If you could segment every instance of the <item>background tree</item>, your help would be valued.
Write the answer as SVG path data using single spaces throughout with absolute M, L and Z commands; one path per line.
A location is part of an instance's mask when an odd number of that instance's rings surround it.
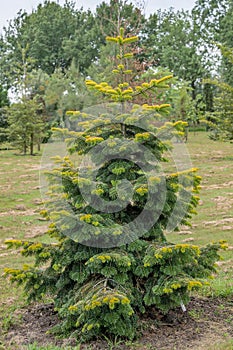
M 8 106 L 9 104 L 8 93 L 6 89 L 5 90 L 1 84 L 0 86 L 0 108 L 5 107 L 3 106 Z
M 229 54 L 225 55 L 224 52 L 224 47 L 227 47 L 232 48 L 233 46 L 233 41 L 232 37 L 233 33 L 233 22 L 232 18 L 233 10 L 233 5 L 232 1 L 228 0 L 225 14 L 221 19 L 220 24 L 220 28 L 217 42 L 221 44 L 222 45 L 221 52 L 221 57 L 220 74 L 225 82 L 233 86 L 233 66 L 232 64 L 233 60 L 229 61 Z
M 21 49 L 22 60 L 22 64 L 18 64 L 15 69 L 15 98 L 17 97 L 18 102 L 12 103 L 6 110 L 8 118 L 6 119 L 9 126 L 7 132 L 9 141 L 24 154 L 26 154 L 29 148 L 31 156 L 34 152 L 34 144 L 36 143 L 39 149 L 43 132 L 45 128 L 45 117 L 43 105 L 41 103 L 41 99 L 36 92 L 35 84 L 32 87 L 32 75 L 30 79 L 33 60 L 28 55 L 28 44 L 27 47 Z
M 224 75 L 218 79 L 212 80 L 207 80 L 206 83 L 214 85 L 216 88 L 216 92 L 214 100 L 214 108 L 212 112 L 207 114 L 207 117 L 210 122 L 210 128 L 211 132 L 210 137 L 215 140 L 219 139 L 224 141 L 229 140 L 232 142 L 233 138 L 233 106 L 232 102 L 233 94 L 233 85 L 225 81 L 229 81 L 228 76 Z M 231 48 L 220 45 L 218 45 L 225 60 L 228 60 L 228 66 L 233 65 L 233 49 Z
M 51 75 L 45 90 L 45 102 L 47 113 L 49 116 L 50 125 L 64 126 L 66 113 L 69 110 L 82 110 L 84 105 L 86 106 L 91 105 L 94 101 L 92 96 L 88 92 L 86 87 L 84 78 L 79 71 L 75 64 L 75 60 L 65 72 L 60 69 L 58 69 Z
M 99 55 L 99 51 L 103 41 L 103 36 L 98 25 L 96 21 L 96 17 L 89 11 L 85 12 L 81 10 L 76 13 L 76 26 L 74 32 L 68 36 L 63 39 L 63 54 L 69 66 L 73 61 L 81 73 L 86 73 L 87 70 L 91 63 L 97 59 Z M 65 66 L 68 68 L 68 65 Z
M 213 64 L 203 38 L 202 32 L 197 22 L 196 15 L 183 10 L 175 12 L 173 8 L 163 11 L 159 10 L 149 17 L 148 21 L 144 29 L 144 44 L 147 50 L 147 58 L 154 59 L 154 66 L 160 66 L 166 68 L 181 80 L 189 83 L 191 90 L 193 101 L 198 94 L 202 94 L 207 107 L 211 106 L 212 95 L 208 89 L 204 90 L 201 82 L 203 78 L 210 77 L 213 69 Z
M 199 78 L 202 70 L 201 56 L 196 52 L 198 45 L 192 41 L 194 41 L 192 23 L 189 12 L 180 11 L 176 12 L 172 9 L 165 11 L 159 11 L 153 15 L 150 16 L 148 26 L 148 32 L 146 32 L 147 39 L 146 44 L 151 48 L 151 52 L 160 66 L 167 68 L 180 78 L 186 81 L 190 81 L 191 86 L 194 90 L 193 94 L 195 95 L 195 88 L 197 77 Z
M 20 102 L 12 104 L 7 111 L 8 115 L 8 122 L 9 126 L 7 131 L 8 135 L 8 139 L 12 144 L 15 147 L 21 151 L 25 155 L 29 149 L 30 156 L 34 154 L 34 144 L 40 144 L 43 133 L 44 126 L 42 121 L 38 113 L 38 104 L 36 100 L 31 100 L 24 98 Z
M 14 63 L 21 60 L 21 52 L 19 47 L 26 47 L 30 42 L 28 54 L 34 61 L 34 68 L 42 69 L 46 74 L 52 74 L 56 68 L 60 68 L 63 70 L 68 68 L 74 58 L 81 71 L 83 71 L 97 55 L 97 41 L 95 41 L 95 48 L 93 45 L 94 33 L 92 29 L 94 26 L 94 18 L 91 12 L 87 12 L 75 10 L 73 1 L 67 1 L 63 7 L 54 2 L 45 1 L 43 5 L 41 3 L 35 11 L 30 14 L 19 12 L 18 16 L 13 20 L 5 30 L 3 35 L 5 48 L 5 54 L 7 58 L 5 64 L 5 71 L 12 71 L 11 67 L 14 66 Z
M 163 67 L 171 71 L 181 79 L 189 82 L 192 88 L 193 100 L 198 93 L 202 93 L 208 110 L 212 109 L 212 95 L 210 90 L 202 87 L 201 78 L 211 78 L 211 73 L 216 66 L 213 55 L 210 55 L 210 45 L 207 41 L 206 32 L 202 20 L 207 16 L 207 27 L 209 32 L 214 29 L 210 22 L 217 9 L 221 9 L 221 14 L 217 18 L 219 28 L 225 9 L 224 5 L 218 5 L 212 0 L 210 9 L 203 10 L 198 1 L 191 15 L 188 11 L 181 11 L 175 12 L 174 10 L 158 11 L 147 20 L 143 14 L 143 2 L 130 3 L 119 0 L 111 0 L 110 5 L 104 2 L 97 6 L 96 13 L 92 15 L 91 11 L 76 10 L 73 1 L 67 1 L 63 7 L 56 3 L 45 1 L 44 5 L 39 5 L 31 15 L 21 11 L 5 30 L 2 38 L 1 45 L 3 52 L 2 78 L 13 84 L 11 68 L 15 66 L 15 62 L 21 62 L 21 49 L 26 47 L 30 42 L 28 54 L 34 61 L 34 68 L 39 69 L 50 75 L 58 68 L 64 73 L 74 60 L 80 72 L 86 75 L 89 66 L 94 62 L 98 63 L 101 47 L 105 46 L 104 37 L 107 33 L 113 34 L 118 32 L 120 26 L 125 28 L 126 34 L 144 33 L 144 49 L 137 55 L 141 62 L 148 62 L 153 66 Z
M 6 130 L 8 126 L 6 111 L 4 107 L 5 107 L 9 106 L 9 102 L 8 95 L 7 91 L 0 85 L 0 143 L 5 142 L 7 139 L 7 134 Z
M 219 41 L 219 35 L 221 35 L 221 23 L 226 14 L 227 8 L 231 0 L 221 0 L 223 1 L 215 0 L 196 0 L 194 8 L 192 9 L 192 13 L 201 32 L 204 39 L 204 43 L 210 47 L 213 47 L 213 43 L 216 41 Z
M 126 35 L 137 35 L 141 30 L 145 22 L 145 17 L 143 13 L 145 4 L 143 0 L 142 2 L 139 1 L 135 3 L 121 0 L 110 0 L 110 3 L 108 5 L 104 0 L 96 9 L 96 13 L 95 17 L 96 23 L 102 35 L 102 44 L 105 45 L 105 39 L 106 35 L 117 35 L 121 26 L 125 29 Z
M 216 42 L 228 47 L 233 47 L 232 37 L 233 33 L 233 23 L 232 21 L 233 5 L 231 0 L 225 0 L 221 1 L 215 0 L 197 0 L 194 8 L 192 12 L 196 19 L 197 24 L 201 28 L 203 35 L 203 44 L 205 45 L 210 56 L 214 58 L 212 52 L 214 52 L 215 60 L 213 60 L 213 64 L 215 62 L 215 66 L 213 65 L 213 69 L 216 76 L 216 72 L 221 75 L 224 80 L 232 85 L 233 81 L 232 74 L 232 66 L 229 61 L 225 56 L 221 56 L 216 46 Z

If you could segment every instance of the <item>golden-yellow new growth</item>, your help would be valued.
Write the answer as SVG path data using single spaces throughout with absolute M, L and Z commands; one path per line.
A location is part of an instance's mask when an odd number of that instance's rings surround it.
M 194 288 L 200 288 L 202 287 L 202 283 L 199 281 L 189 281 L 188 284 L 188 290 L 190 291 Z
M 90 214 L 86 214 L 81 216 L 80 217 L 80 221 L 84 221 L 88 223 L 92 222 L 91 221 L 92 215 Z
M 148 193 L 148 188 L 144 187 L 140 187 L 138 188 L 137 188 L 135 192 L 139 194 L 141 196 L 143 196 Z

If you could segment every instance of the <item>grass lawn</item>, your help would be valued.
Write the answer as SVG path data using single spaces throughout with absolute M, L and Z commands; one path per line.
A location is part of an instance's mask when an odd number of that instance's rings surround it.
M 221 295 L 233 294 L 233 175 L 233 145 L 229 143 L 216 142 L 209 140 L 206 133 L 200 132 L 195 134 L 191 132 L 187 146 L 193 166 L 199 169 L 198 173 L 202 176 L 202 188 L 200 192 L 200 205 L 198 208 L 198 214 L 192 218 L 192 228 L 188 228 L 179 234 L 175 233 L 169 234 L 169 240 L 176 242 L 182 242 L 186 241 L 193 244 L 202 245 L 207 244 L 212 241 L 227 240 L 229 246 L 229 250 L 222 253 L 224 260 L 219 262 L 219 273 L 215 280 L 211 281 L 211 286 L 204 291 L 207 294 L 216 296 Z
M 192 220 L 193 228 L 183 227 L 180 233 L 169 233 L 168 240 L 174 242 L 188 242 L 199 245 L 204 245 L 211 241 L 222 240 L 228 240 L 229 250 L 222 253 L 223 260 L 219 261 L 219 273 L 202 292 L 200 296 L 226 296 L 233 295 L 233 172 L 233 145 L 229 143 L 214 142 L 208 139 L 207 134 L 203 132 L 195 133 L 190 133 L 187 145 L 193 167 L 199 168 L 199 174 L 203 178 L 200 196 L 201 200 L 197 215 Z M 5 240 L 11 238 L 22 238 L 33 239 L 46 230 L 47 224 L 41 218 L 39 213 L 43 206 L 40 195 L 39 172 L 41 156 L 39 155 L 33 157 L 16 155 L 13 151 L 0 151 L 0 190 L 1 194 L 0 209 L 0 317 L 2 333 L 6 332 L 12 323 L 11 315 L 15 309 L 26 304 L 21 289 L 11 285 L 2 275 L 4 267 L 10 267 L 17 268 L 30 259 L 22 258 L 18 252 L 7 250 L 4 244 Z M 211 342 L 209 349 L 233 349 L 232 340 L 220 343 L 217 348 L 211 346 Z M 36 350 L 41 348 L 35 346 Z
M 7 327 L 7 322 L 10 322 L 10 314 L 14 308 L 24 304 L 24 299 L 19 289 L 9 283 L 2 276 L 3 268 L 8 267 L 16 268 L 23 264 L 23 259 L 18 252 L 5 250 L 4 240 L 11 238 L 22 238 L 26 237 L 30 238 L 45 229 L 45 222 L 41 221 L 40 214 L 39 214 L 42 204 L 40 196 L 39 179 L 40 156 L 22 156 L 14 154 L 13 151 L 0 151 L 0 191 L 1 195 L 0 208 L 0 268 L 1 272 L 0 276 L 0 317 L 3 321 L 3 328 Z

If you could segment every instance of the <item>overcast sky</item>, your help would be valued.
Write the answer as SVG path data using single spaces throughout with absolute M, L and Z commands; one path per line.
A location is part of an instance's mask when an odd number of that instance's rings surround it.
M 2 27 L 7 25 L 7 21 L 16 17 L 17 13 L 20 9 L 24 9 L 29 13 L 34 9 L 36 9 L 37 5 L 44 2 L 43 0 L 0 0 L 0 32 L 2 29 Z M 159 8 L 163 9 L 173 7 L 176 9 L 180 9 L 183 8 L 188 10 L 192 8 L 194 4 L 195 0 L 146 0 L 146 14 L 152 13 Z M 94 10 L 96 6 L 102 2 L 104 2 L 100 0 L 75 0 L 77 8 L 83 7 L 85 9 L 89 9 Z M 62 0 L 55 0 L 62 5 L 66 1 Z

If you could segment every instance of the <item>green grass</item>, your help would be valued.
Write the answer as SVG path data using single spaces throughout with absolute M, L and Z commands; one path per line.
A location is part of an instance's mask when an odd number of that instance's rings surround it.
M 233 283 L 232 279 L 233 265 L 233 256 L 232 252 L 233 246 L 233 180 L 232 176 L 233 172 L 233 165 L 232 158 L 233 146 L 229 143 L 216 142 L 209 140 L 207 134 L 203 132 L 197 133 L 190 133 L 187 146 L 192 162 L 193 166 L 198 168 L 198 174 L 202 176 L 202 188 L 199 195 L 201 200 L 201 204 L 198 208 L 198 214 L 192 218 L 192 228 L 187 229 L 192 234 L 185 235 L 174 233 L 169 234 L 169 240 L 175 242 L 181 242 L 192 237 L 192 243 L 201 246 L 213 241 L 226 240 L 230 246 L 230 250 L 222 252 L 223 261 L 220 262 L 219 270 L 219 274 L 214 280 L 210 281 L 210 286 L 202 291 L 204 295 L 215 296 L 228 296 L 233 294 Z
M 233 350 L 233 339 L 228 341 L 221 343 L 223 342 L 219 343 L 218 343 L 208 348 L 208 350 Z
M 39 180 L 39 174 L 38 169 L 40 162 L 40 156 L 31 157 L 15 155 L 13 151 L 0 151 L 0 190 L 1 194 L 0 209 L 0 300 L 0 320 L 3 331 L 14 321 L 10 316 L 16 308 L 25 305 L 25 299 L 21 289 L 13 285 L 2 276 L 5 267 L 12 267 L 17 268 L 22 265 L 25 261 L 18 252 L 8 251 L 4 245 L 4 241 L 9 238 L 22 238 L 26 236 L 30 237 L 31 233 L 35 232 L 35 228 L 42 227 L 45 223 L 40 220 L 40 206 L 36 202 L 40 199 Z M 23 206 L 23 210 L 19 210 L 19 206 Z
M 210 280 L 210 286 L 203 288 L 202 295 L 209 296 L 229 296 L 233 294 L 233 284 L 232 280 L 233 262 L 232 250 L 233 246 L 233 181 L 232 177 L 233 169 L 232 144 L 209 141 L 207 134 L 203 132 L 190 133 L 187 145 L 193 166 L 199 168 L 199 174 L 203 177 L 202 188 L 200 194 L 201 204 L 198 209 L 198 213 L 192 220 L 193 227 L 187 229 L 191 234 L 168 233 L 168 241 L 179 242 L 192 238 L 192 244 L 203 245 L 213 241 L 225 239 L 229 242 L 230 250 L 222 253 L 223 259 L 219 265 L 219 273 L 214 280 Z M 3 267 L 19 267 L 29 260 L 22 257 L 17 253 L 5 249 L 4 241 L 9 238 L 17 238 L 30 237 L 38 228 L 45 229 L 46 223 L 40 220 L 39 212 L 42 206 L 35 203 L 40 199 L 39 178 L 39 168 L 41 157 L 19 156 L 15 155 L 13 150 L 0 151 L 0 188 L 1 194 L 0 211 L 0 320 L 6 329 L 12 321 L 8 313 L 25 304 L 25 300 L 21 289 L 11 285 L 2 275 Z M 59 348 L 40 347 L 32 345 L 26 350 L 58 350 Z M 224 345 L 219 345 L 218 349 L 233 349 L 232 341 Z M 25 211 L 17 210 L 17 205 L 24 205 Z

